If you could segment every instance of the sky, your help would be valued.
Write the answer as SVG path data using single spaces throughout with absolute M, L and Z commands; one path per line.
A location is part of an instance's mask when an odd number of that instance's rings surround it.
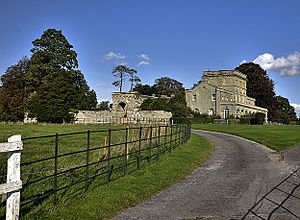
M 143 84 L 153 84 L 155 79 L 166 76 L 182 82 L 185 88 L 190 89 L 194 83 L 200 80 L 204 70 L 233 69 L 244 62 L 254 62 L 259 64 L 267 71 L 269 76 L 275 83 L 275 93 L 288 98 L 300 116 L 300 0 L 294 0 L 162 0 L 112 0 L 108 1 L 100 0 L 50 0 L 0 0 L 0 75 L 4 74 L 6 69 L 24 56 L 31 56 L 32 41 L 41 37 L 42 33 L 49 28 L 54 28 L 62 31 L 64 35 L 73 46 L 78 55 L 79 68 L 85 76 L 90 87 L 96 91 L 98 101 L 105 99 L 111 100 L 111 93 L 119 90 L 111 84 L 115 79 L 112 74 L 112 68 L 119 64 L 125 64 L 129 67 L 137 70 Z M 129 89 L 129 82 L 127 81 L 124 88 L 125 91 Z

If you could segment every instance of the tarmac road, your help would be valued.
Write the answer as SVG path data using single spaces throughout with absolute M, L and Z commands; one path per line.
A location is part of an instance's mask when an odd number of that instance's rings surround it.
M 211 219 L 239 219 L 264 195 L 291 173 L 295 166 L 282 161 L 281 156 L 273 151 L 257 143 L 238 137 L 219 133 L 199 131 L 193 130 L 193 133 L 205 136 L 210 140 L 213 145 L 213 153 L 210 159 L 204 164 L 196 169 L 193 173 L 171 187 L 148 200 L 136 206 L 129 209 L 113 218 L 114 220 L 127 219 Z M 272 202 L 264 201 L 256 207 L 255 212 L 263 217 L 267 218 L 268 214 L 277 207 Z M 273 214 L 271 219 L 299 219 L 283 209 L 278 209 Z M 300 215 L 300 200 L 294 199 L 290 199 L 286 207 L 299 217 Z M 269 196 L 274 201 L 279 203 L 285 199 L 287 195 L 283 193 L 274 193 Z M 281 190 L 290 191 L 291 184 L 285 184 Z M 300 198 L 300 188 L 294 191 L 295 196 Z M 259 219 L 252 215 L 250 215 L 245 219 Z

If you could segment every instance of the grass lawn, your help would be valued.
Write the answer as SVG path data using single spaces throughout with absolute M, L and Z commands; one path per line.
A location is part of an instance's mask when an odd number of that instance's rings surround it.
M 112 125 L 93 125 L 91 124 L 87 125 L 75 124 L 77 125 L 67 124 L 19 124 L 13 123 L 15 124 L 0 124 L 0 142 L 6 142 L 8 137 L 12 135 L 21 134 L 22 138 L 26 138 L 36 136 L 48 135 L 52 135 L 56 133 L 62 133 L 77 132 L 91 130 L 97 130 L 104 129 L 112 127 Z M 119 126 L 114 126 L 117 127 L 121 127 Z
M 158 162 L 153 163 L 115 181 L 109 184 L 98 186 L 93 185 L 84 193 L 77 194 L 71 198 L 60 200 L 57 206 L 49 205 L 46 207 L 40 206 L 30 211 L 23 219 L 106 219 L 111 217 L 123 210 L 139 203 L 147 199 L 170 186 L 192 172 L 197 166 L 207 160 L 211 153 L 212 149 L 210 143 L 205 139 L 196 135 L 192 135 L 189 141 L 176 149 L 170 154 L 163 155 Z
M 277 151 L 283 151 L 288 149 L 294 147 L 300 146 L 300 126 L 294 125 L 279 125 L 275 126 L 275 125 L 270 126 L 260 125 L 229 125 L 207 124 L 193 124 L 192 127 L 193 129 L 197 129 L 213 131 L 222 132 L 228 133 L 240 136 L 257 142 Z

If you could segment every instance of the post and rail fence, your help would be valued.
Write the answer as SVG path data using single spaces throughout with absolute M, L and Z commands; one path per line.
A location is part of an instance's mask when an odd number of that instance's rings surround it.
M 7 143 L 0 144 L 0 152 L 7 152 L 8 156 L 7 183 L 0 185 L 0 193 L 7 194 L 6 207 L 6 219 L 18 219 L 20 210 L 21 216 L 29 212 L 34 205 L 43 203 L 48 204 L 57 204 L 60 200 L 87 190 L 110 182 L 136 170 L 154 161 L 159 160 L 161 155 L 172 150 L 189 139 L 191 132 L 191 125 L 189 122 L 177 121 L 177 124 L 172 124 L 149 126 L 142 125 L 129 127 L 105 129 L 94 131 L 77 132 L 25 138 L 21 139 L 20 135 L 9 138 Z M 5 216 L 5 211 L 4 202 L 0 208 L 0 218 Z M 20 160 L 21 154 L 22 150 L 22 161 Z M 4 180 L 2 175 L 1 180 Z

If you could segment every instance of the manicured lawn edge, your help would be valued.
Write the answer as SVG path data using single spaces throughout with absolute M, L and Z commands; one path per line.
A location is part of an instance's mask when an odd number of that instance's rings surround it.
M 106 185 L 95 187 L 80 195 L 67 201 L 61 202 L 55 207 L 48 207 L 47 210 L 39 209 L 28 214 L 24 219 L 30 219 L 34 218 L 43 219 L 107 219 L 112 217 L 118 213 L 143 201 L 151 197 L 161 191 L 169 187 L 173 184 L 181 180 L 188 175 L 197 167 L 208 159 L 212 151 L 212 146 L 206 139 L 197 135 L 191 135 L 191 139 L 186 143 L 174 150 L 169 154 L 162 156 L 158 162 L 155 162 L 137 171 Z
M 281 152 L 289 149 L 295 147 L 300 146 L 300 135 L 299 137 L 300 130 L 300 126 L 292 125 L 284 125 L 278 126 L 274 125 L 270 126 L 262 125 L 227 125 L 205 124 L 193 124 L 191 129 L 200 130 L 204 130 L 217 132 L 226 133 L 242 137 L 256 142 L 266 146 L 267 147 L 276 151 Z

